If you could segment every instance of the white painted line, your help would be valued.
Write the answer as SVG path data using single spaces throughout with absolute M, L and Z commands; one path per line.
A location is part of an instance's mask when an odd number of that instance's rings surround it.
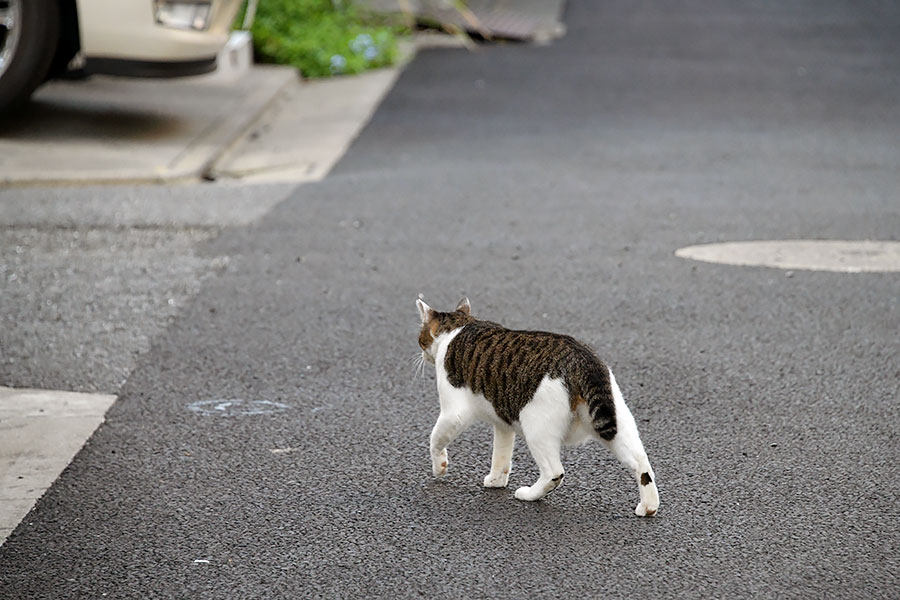
M 900 272 L 900 242 L 890 241 L 794 240 L 774 240 L 719 243 L 690 246 L 676 250 L 675 255 L 682 258 L 708 262 L 742 266 L 763 266 L 791 270 L 810 270 L 849 273 Z
M 0 546 L 81 448 L 85 442 L 103 421 L 105 413 L 115 400 L 114 395 L 76 393 L 72 392 L 8 388 L 0 386 Z

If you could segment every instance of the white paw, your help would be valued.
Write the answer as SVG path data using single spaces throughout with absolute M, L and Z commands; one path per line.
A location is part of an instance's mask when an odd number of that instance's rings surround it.
M 447 474 L 448 460 L 448 455 L 446 449 L 436 455 L 432 455 L 433 469 L 433 475 L 436 477 L 441 477 Z
M 509 477 L 509 472 L 507 471 L 496 474 L 492 472 L 485 476 L 483 486 L 489 488 L 503 488 L 507 486 Z
M 542 497 L 542 495 L 534 493 L 530 487 L 521 487 L 516 490 L 515 494 L 515 498 L 519 500 L 526 501 L 534 501 Z
M 643 517 L 650 517 L 656 514 L 658 507 L 654 508 L 650 508 L 642 502 L 640 502 L 635 509 L 635 515 Z

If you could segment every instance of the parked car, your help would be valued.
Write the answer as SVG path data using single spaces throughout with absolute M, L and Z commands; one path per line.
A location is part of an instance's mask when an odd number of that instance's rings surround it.
M 216 57 L 227 41 L 234 18 L 243 0 L 0 0 L 0 112 L 22 104 L 40 84 L 48 79 L 76 72 L 80 74 L 105 74 L 144 77 L 170 77 L 201 74 L 215 69 Z

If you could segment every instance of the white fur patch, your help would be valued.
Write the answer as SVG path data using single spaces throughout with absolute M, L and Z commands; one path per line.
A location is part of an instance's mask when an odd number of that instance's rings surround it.
M 545 375 L 538 387 L 532 400 L 521 410 L 519 418 L 519 428 L 523 429 L 523 423 L 533 423 L 536 430 L 540 430 L 548 435 L 554 435 L 561 441 L 569 431 L 573 421 L 573 414 L 569 406 L 569 394 L 562 379 L 554 379 Z

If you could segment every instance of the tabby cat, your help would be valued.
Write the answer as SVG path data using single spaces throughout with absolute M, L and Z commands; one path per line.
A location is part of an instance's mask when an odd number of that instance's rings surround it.
M 447 446 L 475 419 L 494 425 L 494 436 L 491 469 L 484 479 L 485 487 L 506 487 L 509 478 L 514 441 L 517 432 L 523 435 L 541 475 L 533 485 L 516 489 L 515 498 L 534 502 L 557 488 L 565 475 L 559 456 L 562 445 L 575 445 L 594 438 L 603 442 L 634 475 L 639 486 L 640 500 L 634 512 L 639 516 L 652 516 L 658 511 L 659 497 L 654 474 L 640 439 L 633 416 L 625 404 L 613 374 L 588 346 L 568 336 L 547 332 L 509 330 L 495 323 L 473 318 L 468 298 L 463 298 L 453 312 L 436 312 L 420 298 L 416 304 L 422 323 L 419 339 L 423 359 L 435 364 L 441 411 L 430 437 L 430 449 L 434 476 L 446 475 L 448 464 Z

